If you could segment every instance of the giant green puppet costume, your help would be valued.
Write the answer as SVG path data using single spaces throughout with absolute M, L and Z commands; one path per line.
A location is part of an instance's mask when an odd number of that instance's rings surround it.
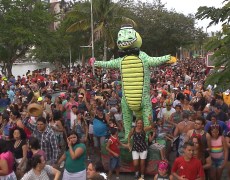
M 164 63 L 173 63 L 176 61 L 175 57 L 168 55 L 160 57 L 152 57 L 148 56 L 145 52 L 139 51 L 142 44 L 142 40 L 138 32 L 135 31 L 132 26 L 123 26 L 118 33 L 117 44 L 121 55 L 122 56 L 114 60 L 106 61 L 96 61 L 94 65 L 98 67 L 120 69 L 121 74 L 122 88 L 122 98 L 121 102 L 125 132 L 125 139 L 127 139 L 129 132 L 130 132 L 133 118 L 133 111 L 139 120 L 143 118 L 144 126 L 148 126 L 149 124 L 148 116 L 152 115 L 152 107 L 150 97 L 150 73 L 149 68 L 158 66 Z

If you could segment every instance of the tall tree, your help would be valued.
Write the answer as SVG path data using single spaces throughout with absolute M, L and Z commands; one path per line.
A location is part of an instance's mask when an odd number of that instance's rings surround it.
M 130 10 L 134 12 L 134 19 L 138 25 L 138 30 L 142 36 L 143 40 L 143 44 L 142 48 L 148 53 L 152 55 L 158 55 L 156 56 L 162 55 L 168 53 L 175 54 L 178 48 L 182 46 L 185 47 L 193 43 L 194 39 L 195 23 L 195 18 L 191 15 L 186 16 L 183 14 L 178 13 L 174 11 L 168 11 L 160 0 L 157 0 L 152 3 L 147 3 L 139 2 L 134 6 L 136 7 Z
M 205 6 L 199 7 L 196 17 L 198 19 L 204 19 L 208 18 L 211 19 L 209 26 L 214 25 L 218 23 L 222 23 L 222 31 L 218 33 L 217 34 L 217 35 L 209 39 L 211 40 L 206 44 L 206 49 L 211 52 L 215 52 L 212 59 L 214 63 L 215 68 L 213 74 L 209 75 L 206 81 L 206 85 L 210 84 L 215 85 L 216 83 L 217 87 L 216 90 L 222 90 L 230 88 L 230 53 L 229 49 L 230 45 L 230 28 L 229 24 L 230 20 L 229 16 L 230 12 L 230 4 L 229 0 L 225 0 L 224 2 L 223 0 L 223 7 L 220 8 L 210 7 Z
M 123 24 L 121 23 L 129 23 L 135 25 L 135 22 L 130 18 L 123 16 L 122 16 L 118 3 L 114 3 L 110 0 L 94 0 L 93 3 L 93 11 L 94 23 L 93 21 L 94 29 L 94 36 L 96 41 L 99 40 L 103 40 L 104 44 L 104 60 L 106 59 L 107 55 L 107 48 L 113 48 L 115 47 L 113 31 L 114 28 L 119 28 L 117 27 Z M 69 32 L 74 32 L 78 30 L 89 30 L 91 24 L 90 17 L 91 17 L 90 10 L 90 4 L 91 3 L 87 2 L 83 5 L 84 4 L 79 4 L 76 6 L 74 8 L 69 14 L 69 16 L 72 16 L 79 17 L 78 21 L 71 25 L 67 30 Z
M 47 43 L 47 40 L 52 32 L 50 31 L 49 26 L 54 20 L 53 16 L 49 11 L 48 4 L 44 2 L 31 0 L 2 0 L 0 3 L 0 60 L 4 65 L 4 67 L 8 76 L 12 75 L 12 66 L 15 61 L 20 58 L 24 56 L 32 47 L 36 47 L 42 45 L 43 43 Z

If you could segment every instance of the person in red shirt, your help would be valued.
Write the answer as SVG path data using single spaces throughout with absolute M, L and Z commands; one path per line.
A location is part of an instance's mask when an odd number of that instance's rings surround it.
M 202 166 L 201 161 L 193 157 L 194 148 L 194 144 L 191 142 L 185 142 L 184 146 L 183 147 L 184 151 L 183 156 L 177 157 L 173 164 L 172 170 L 172 174 L 176 179 L 181 180 L 204 180 L 205 178 L 204 171 Z
M 110 157 L 110 167 L 108 177 L 108 179 L 111 179 L 112 173 L 114 169 L 116 172 L 116 179 L 119 179 L 120 165 L 120 150 L 119 146 L 121 145 L 127 148 L 128 148 L 128 146 L 120 142 L 118 136 L 118 129 L 116 128 L 110 128 L 110 131 L 111 135 L 108 141 L 106 148 L 109 153 Z

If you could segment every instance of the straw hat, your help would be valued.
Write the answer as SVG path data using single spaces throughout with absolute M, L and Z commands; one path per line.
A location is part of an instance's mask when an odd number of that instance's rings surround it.
M 29 105 L 27 109 L 28 109 L 29 114 L 36 117 L 41 116 L 43 112 L 43 109 L 41 105 L 34 103 L 33 103 Z

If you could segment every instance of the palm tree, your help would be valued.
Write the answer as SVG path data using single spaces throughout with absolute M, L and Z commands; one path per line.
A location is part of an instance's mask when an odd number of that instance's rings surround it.
M 123 16 L 122 15 L 118 3 L 114 3 L 110 0 L 93 0 L 93 4 L 94 30 L 94 41 L 103 40 L 104 44 L 104 53 L 103 60 L 106 60 L 107 54 L 107 47 L 111 48 L 112 50 L 115 46 L 115 44 L 112 31 L 115 27 L 122 25 L 124 23 L 128 23 L 134 25 L 132 26 L 136 26 L 136 23 L 130 18 Z M 68 13 L 69 16 L 73 16 L 77 17 L 78 21 L 71 25 L 67 30 L 67 32 L 75 32 L 79 30 L 88 30 L 90 27 L 90 3 L 91 2 L 87 1 L 85 3 L 77 4 L 76 5 L 73 9 L 73 10 Z

